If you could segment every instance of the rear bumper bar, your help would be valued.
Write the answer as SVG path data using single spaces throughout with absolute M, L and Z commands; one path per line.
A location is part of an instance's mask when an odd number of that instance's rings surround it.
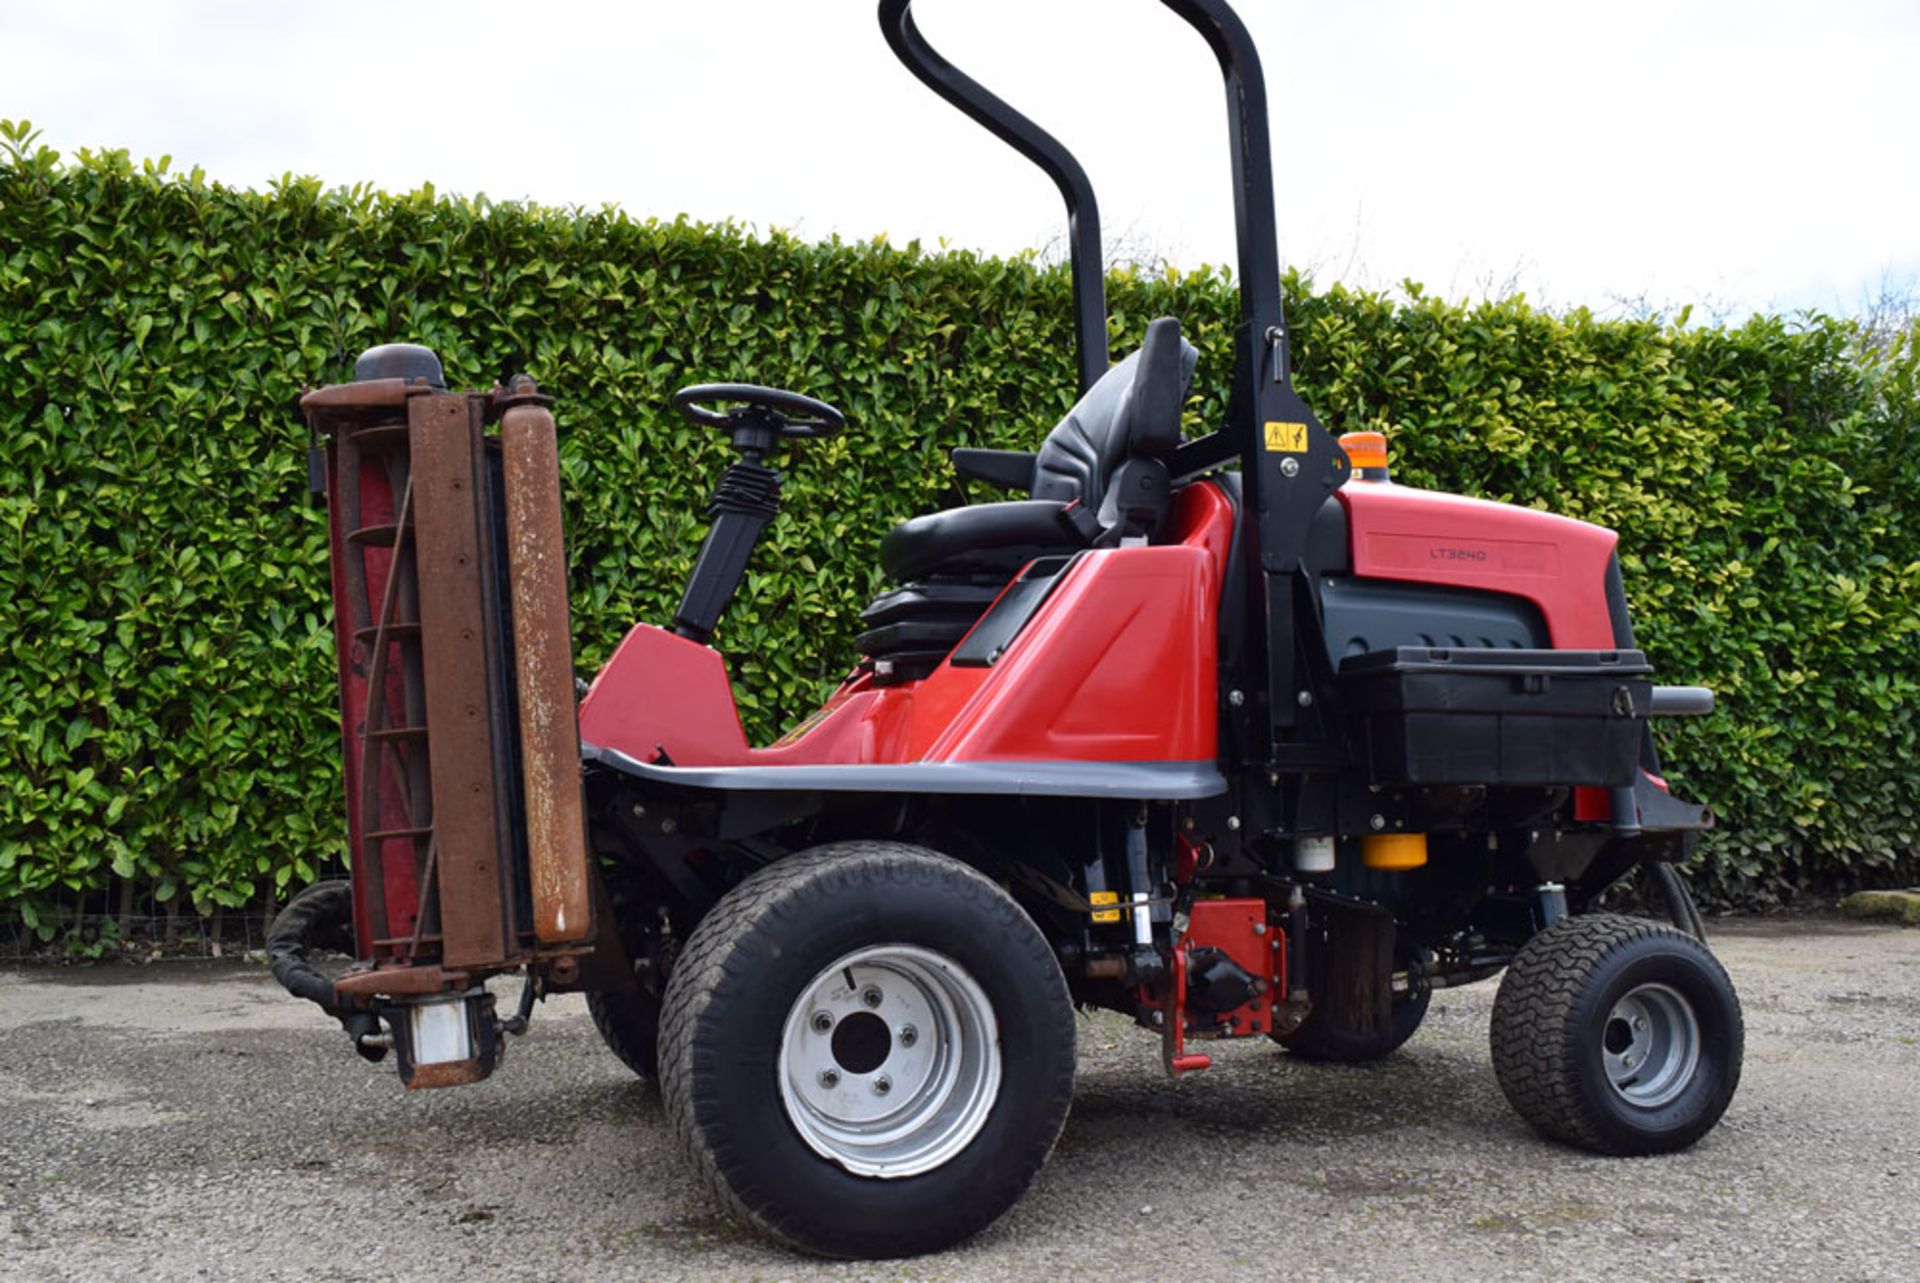
M 1657 686 L 1652 687 L 1649 713 L 1653 716 L 1702 716 L 1712 713 L 1715 707 L 1715 696 L 1713 690 L 1697 686 Z

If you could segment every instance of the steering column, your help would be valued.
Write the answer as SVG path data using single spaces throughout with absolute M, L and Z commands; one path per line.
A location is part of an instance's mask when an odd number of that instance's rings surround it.
M 746 384 L 704 384 L 680 389 L 673 398 L 675 407 L 691 422 L 726 432 L 740 456 L 722 475 L 706 508 L 711 524 L 675 615 L 674 632 L 704 644 L 737 591 L 759 534 L 778 512 L 780 474 L 765 461 L 780 441 L 824 438 L 844 427 L 844 416 L 831 405 L 796 393 Z

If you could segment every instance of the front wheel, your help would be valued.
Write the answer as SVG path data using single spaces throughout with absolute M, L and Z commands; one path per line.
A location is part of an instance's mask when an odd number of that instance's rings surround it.
M 1743 1025 L 1739 1003 L 1724 969 L 1700 941 L 1659 923 L 1602 913 L 1562 919 L 1530 940 L 1515 957 L 1497 992 L 1490 1032 L 1493 1063 L 1503 1091 L 1520 1115 L 1545 1136 L 1601 1153 L 1635 1155 L 1674 1152 L 1692 1144 L 1716 1124 L 1738 1087 L 1743 1051 Z
M 976 1233 L 1017 1200 L 1052 1149 L 1071 1101 L 1076 1038 L 1070 998 L 1055 957 L 1034 922 L 1000 888 L 967 866 L 922 849 L 891 842 L 835 844 L 775 862 L 731 891 L 695 929 L 667 984 L 661 1030 L 661 1082 L 668 1115 L 696 1168 L 734 1216 L 801 1250 L 846 1257 L 897 1257 L 938 1250 Z

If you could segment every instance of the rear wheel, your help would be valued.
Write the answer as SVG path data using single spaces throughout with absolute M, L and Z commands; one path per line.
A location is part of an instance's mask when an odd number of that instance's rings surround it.
M 1535 936 L 1516 956 L 1496 995 L 1490 1035 L 1495 1072 L 1511 1104 L 1536 1130 L 1548 1137 L 1598 1152 L 1635 1155 L 1671 1152 L 1691 1145 L 1715 1125 L 1737 1089 L 1743 1052 L 1743 1025 L 1738 1001 L 1723 968 L 1700 941 L 1662 924 L 1615 915 L 1565 918 Z
M 1340 1063 L 1361 1063 L 1382 1058 L 1399 1048 L 1418 1030 L 1429 1007 L 1432 990 L 1418 986 L 1393 1001 L 1389 1024 L 1384 1028 L 1365 1032 L 1344 1027 L 1320 1008 L 1315 1007 L 1297 1029 L 1277 1039 L 1291 1053 L 1306 1059 Z
M 1402 1046 L 1420 1028 L 1432 995 L 1411 964 L 1408 945 L 1389 914 L 1362 904 L 1323 903 L 1315 906 L 1305 937 L 1306 969 L 1313 991 L 1313 1003 L 1299 1027 L 1276 1038 L 1290 1053 L 1305 1059 L 1341 1063 L 1361 1063 L 1381 1059 Z M 1391 992 L 1395 973 L 1404 974 L 1410 985 L 1404 993 Z
M 923 849 L 889 842 L 835 844 L 778 861 L 731 891 L 694 930 L 666 988 L 661 1037 L 661 1082 L 668 1115 L 696 1168 L 733 1215 L 801 1250 L 848 1257 L 905 1256 L 947 1247 L 988 1225 L 1020 1196 L 1053 1147 L 1071 1100 L 1075 1035 L 1070 998 L 1054 955 L 1032 920 L 999 887 L 966 866 Z
M 623 878 L 610 872 L 606 877 L 608 900 L 605 911 L 612 912 L 631 966 L 631 982 L 616 988 L 589 991 L 586 996 L 587 1009 L 604 1043 L 639 1077 L 650 1082 L 658 1078 L 658 1046 L 661 1009 L 660 975 L 671 952 L 662 945 L 661 934 L 651 927 L 647 901 Z
M 660 1001 L 649 991 L 637 983 L 621 990 L 592 991 L 587 994 L 588 1011 L 605 1044 L 640 1078 L 652 1082 L 658 1075 L 658 1033 L 660 1018 Z

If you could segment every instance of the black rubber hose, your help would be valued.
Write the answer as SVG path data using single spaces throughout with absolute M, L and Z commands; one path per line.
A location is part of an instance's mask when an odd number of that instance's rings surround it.
M 275 918 L 266 935 L 266 950 L 270 968 L 276 980 L 292 994 L 318 1004 L 330 1014 L 340 1017 L 332 981 L 313 966 L 308 957 L 310 950 L 326 950 L 350 955 L 354 952 L 351 887 L 347 880 L 332 880 L 314 884 L 294 896 Z
M 351 883 L 345 880 L 332 880 L 314 884 L 297 894 L 277 915 L 267 933 L 266 950 L 271 971 L 278 982 L 292 995 L 312 1001 L 340 1021 L 360 1055 L 373 1062 L 385 1056 L 385 1048 L 365 1040 L 381 1031 L 378 1013 L 339 1005 L 332 980 L 320 972 L 309 959 L 309 952 L 318 950 L 352 955 L 355 951 Z
M 1706 943 L 1706 934 L 1703 922 L 1689 888 L 1679 873 L 1669 862 L 1657 861 L 1651 867 L 1656 881 L 1666 902 L 1670 918 L 1675 926 L 1693 936 L 1702 943 Z

